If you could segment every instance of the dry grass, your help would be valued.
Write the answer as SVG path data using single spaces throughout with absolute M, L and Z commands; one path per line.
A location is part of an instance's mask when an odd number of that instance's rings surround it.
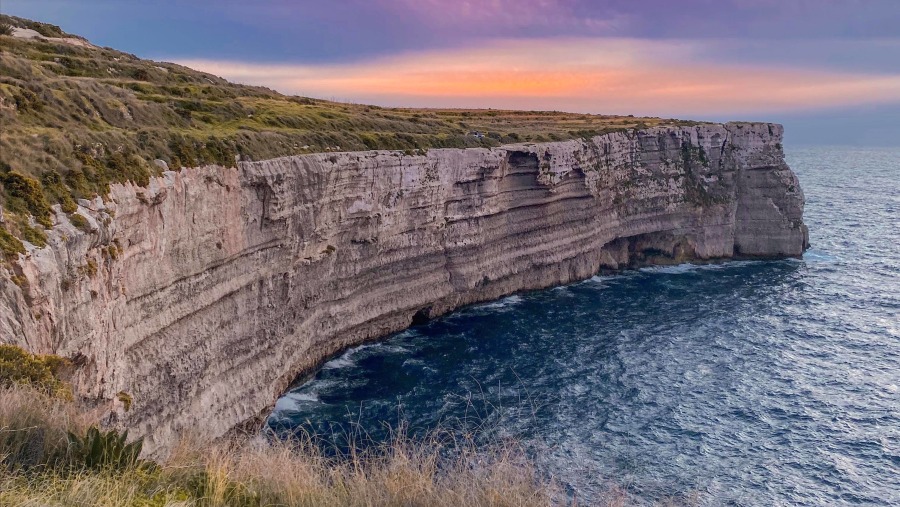
M 186 463 L 200 463 L 206 474 L 206 505 L 222 506 L 245 503 L 249 497 L 258 500 L 260 505 L 320 506 L 428 505 L 439 506 L 528 506 L 551 505 L 558 494 L 554 487 L 541 478 L 519 451 L 501 446 L 491 451 L 448 449 L 435 441 L 398 440 L 343 457 L 326 457 L 318 447 L 308 443 L 244 444 L 214 451 L 201 459 Z
M 0 389 L 0 505 L 11 507 L 332 507 L 427 507 L 481 507 L 578 506 L 623 507 L 634 504 L 627 491 L 613 485 L 601 497 L 588 500 L 568 497 L 557 483 L 538 472 L 520 447 L 507 441 L 487 448 L 442 432 L 416 440 L 398 436 L 386 443 L 361 445 L 356 450 L 334 453 L 310 436 L 289 441 L 254 436 L 208 445 L 186 438 L 163 463 L 115 469 L 89 470 L 63 465 L 67 446 L 66 431 L 81 434 L 98 419 L 81 411 L 76 404 L 27 387 L 15 386 Z M 663 501 L 660 506 L 697 505 L 699 498 Z
M 167 461 L 157 466 L 89 471 L 60 465 L 67 448 L 66 431 L 81 434 L 94 421 L 77 410 L 76 404 L 24 387 L 14 386 L 0 391 L 0 506 L 195 506 L 199 507 L 328 506 L 547 506 L 564 498 L 552 482 L 539 475 L 518 447 L 503 444 L 487 451 L 448 439 L 432 438 L 415 441 L 399 437 L 390 442 L 347 453 L 329 456 L 310 438 L 287 442 L 248 438 L 206 446 L 187 441 L 176 449 Z
M 105 415 L 101 407 L 89 409 L 54 389 L 48 391 L 43 374 L 29 377 L 35 386 L 23 381 L 24 367 L 7 368 L 0 382 L 0 505 L 7 507 L 295 507 L 359 507 L 404 506 L 525 507 L 550 505 L 620 507 L 633 504 L 626 491 L 614 485 L 589 502 L 568 496 L 556 482 L 537 470 L 522 447 L 508 440 L 489 445 L 476 443 L 477 435 L 438 431 L 412 440 L 404 427 L 392 433 L 393 437 L 384 442 L 374 442 L 361 434 L 336 435 L 327 440 L 308 435 L 288 439 L 252 434 L 209 445 L 187 434 L 164 462 L 111 461 L 91 466 L 68 435 L 82 436 Z M 695 498 L 660 503 L 665 506 L 698 504 Z M 58 363 L 53 357 L 23 354 L 52 365 Z
M 79 409 L 71 402 L 61 398 L 48 396 L 45 391 L 26 386 L 0 387 L 0 466 L 9 470 L 16 470 L 52 466 L 65 455 L 68 444 L 66 437 L 68 430 L 82 435 L 92 421 L 89 415 Z

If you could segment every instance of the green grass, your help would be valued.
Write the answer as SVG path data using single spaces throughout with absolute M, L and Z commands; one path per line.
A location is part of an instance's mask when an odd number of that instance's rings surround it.
M 234 166 L 236 156 L 256 160 L 314 152 L 386 149 L 420 153 L 430 148 L 494 147 L 505 143 L 551 141 L 587 137 L 629 128 L 692 123 L 675 120 L 531 111 L 386 108 L 283 95 L 266 88 L 232 84 L 223 79 L 174 64 L 146 60 L 109 48 L 89 48 L 44 40 L 26 40 L 0 34 L 0 193 L 0 203 L 8 213 L 34 216 L 43 228 L 51 225 L 47 205 L 59 203 L 68 214 L 75 210 L 75 199 L 107 194 L 110 183 L 129 181 L 145 185 L 159 170 L 151 161 L 161 158 L 173 169 L 210 164 Z M 75 37 L 59 27 L 0 14 L 0 24 L 31 28 L 49 37 Z M 484 133 L 483 139 L 469 134 L 475 130 Z M 27 189 L 18 185 L 24 176 Z M 22 239 L 20 231 L 8 231 Z

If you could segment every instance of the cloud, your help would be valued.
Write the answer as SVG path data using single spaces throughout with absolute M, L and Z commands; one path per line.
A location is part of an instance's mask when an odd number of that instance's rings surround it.
M 875 71 L 900 68 L 900 55 L 897 48 L 900 0 L 389 0 L 221 0 L 215 1 L 155 0 L 148 2 L 124 2 L 120 0 L 0 0 L 5 13 L 37 18 L 62 25 L 67 31 L 84 35 L 96 43 L 149 57 L 302 63 L 355 61 L 413 50 L 459 48 L 500 39 L 546 39 L 572 37 L 618 37 L 664 41 L 673 39 L 742 40 L 748 47 L 743 51 L 721 55 L 725 62 L 760 61 L 807 66 L 809 57 L 832 67 Z M 893 41 L 894 46 L 867 51 L 877 39 Z
M 624 20 L 620 14 L 595 6 L 588 12 L 580 8 L 582 2 L 572 0 L 377 0 L 381 7 L 402 16 L 411 16 L 420 22 L 436 27 L 464 28 L 470 31 L 474 28 L 483 29 L 494 29 L 546 27 L 559 30 L 572 29 L 587 30 L 595 32 L 609 32 Z
M 567 110 L 585 112 L 689 117 L 811 110 L 852 105 L 900 103 L 900 74 L 873 74 L 755 65 L 716 63 L 698 57 L 710 43 L 727 46 L 728 41 L 658 41 L 600 38 L 495 40 L 470 48 L 413 52 L 358 63 L 305 65 L 285 64 L 270 65 L 214 60 L 186 60 L 177 62 L 243 83 L 269 86 L 287 93 L 383 105 L 427 107 L 480 107 Z

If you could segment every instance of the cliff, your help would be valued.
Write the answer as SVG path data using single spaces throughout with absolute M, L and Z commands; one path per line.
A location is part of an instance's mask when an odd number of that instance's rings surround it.
M 383 151 L 304 155 L 258 162 L 241 162 L 236 169 L 211 166 L 164 173 L 144 187 L 117 183 L 106 198 L 79 202 L 78 213 L 87 220 L 91 232 L 82 232 L 57 205 L 47 247 L 32 248 L 0 273 L 0 340 L 75 359 L 77 392 L 111 409 L 110 421 L 147 438 L 145 447 L 159 455 L 184 431 L 199 431 L 207 438 L 217 437 L 265 412 L 293 380 L 344 348 L 374 339 L 467 304 L 591 277 L 599 271 L 650 263 L 752 257 L 800 257 L 807 244 L 801 188 L 783 159 L 781 126 L 766 124 L 728 124 L 657 128 L 607 134 L 590 140 L 471 149 L 432 149 L 422 156 Z M 120 398 L 134 400 L 128 412 Z

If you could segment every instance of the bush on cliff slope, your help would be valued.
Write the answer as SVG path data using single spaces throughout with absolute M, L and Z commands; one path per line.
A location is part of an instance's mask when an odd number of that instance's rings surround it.
M 25 254 L 25 248 L 23 244 L 19 239 L 9 232 L 2 226 L 0 226 L 0 260 L 13 260 L 20 254 Z
M 26 386 L 44 393 L 58 397 L 67 398 L 71 396 L 69 388 L 59 377 L 60 373 L 70 365 L 66 359 L 51 355 L 35 355 L 28 353 L 16 346 L 0 344 L 0 387 Z

